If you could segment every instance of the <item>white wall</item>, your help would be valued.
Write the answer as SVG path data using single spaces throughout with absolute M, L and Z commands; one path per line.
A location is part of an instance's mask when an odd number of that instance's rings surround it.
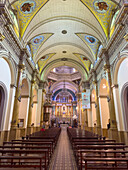
M 124 84 L 128 82 L 128 58 L 127 58 L 125 59 L 124 59 L 120 65 L 118 72 L 118 77 L 117 77 L 119 88 L 119 100 L 121 104 L 121 112 L 118 111 L 118 116 L 119 124 L 121 128 L 121 130 L 125 130 L 123 128 L 125 127 L 123 125 L 125 121 L 123 120 L 125 119 L 123 115 L 123 109 L 121 96 L 122 88 L 124 85 Z
M 110 118 L 109 113 L 109 111 L 108 104 L 106 96 L 105 98 L 100 98 L 99 102 L 100 100 L 100 110 L 101 120 L 101 124 L 102 128 L 107 129 L 108 119 Z
M 11 78 L 11 74 L 9 66 L 7 62 L 2 58 L 0 58 L 0 82 L 2 82 L 5 86 L 7 92 L 5 104 L 6 104 L 6 106 L 4 110 L 4 112 L 5 118 L 1 121 L 4 122 L 4 127 L 2 130 L 6 128 L 5 127 L 7 128 L 9 128 L 5 126 L 6 119 L 7 113 L 8 102 L 10 90 Z M 13 110 L 10 110 L 10 115 L 7 116 L 10 116 L 11 115 L 11 111 Z

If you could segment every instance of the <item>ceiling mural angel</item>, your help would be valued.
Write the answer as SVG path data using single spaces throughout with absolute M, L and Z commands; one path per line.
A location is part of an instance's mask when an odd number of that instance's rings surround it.
M 87 47 L 88 46 L 92 53 L 94 58 L 94 60 L 96 60 L 99 47 L 101 44 L 101 42 L 96 38 L 94 36 L 83 33 L 76 33 L 77 36 L 85 43 L 86 43 Z
M 112 1 L 108 0 L 80 0 L 83 4 L 89 8 L 94 15 L 101 25 L 108 40 L 109 36 L 109 29 L 112 17 L 113 17 L 113 10 L 118 7 L 117 4 Z
M 38 35 L 31 39 L 28 43 L 28 44 L 30 48 L 29 52 L 30 50 L 31 52 L 32 58 L 34 59 L 35 56 L 40 48 L 45 42 L 46 41 L 54 34 L 51 33 L 48 33 L 44 34 Z
M 19 20 L 20 36 L 22 38 L 26 29 L 31 21 L 35 15 L 48 1 L 49 0 L 37 0 L 39 1 L 34 0 L 36 1 L 32 0 L 28 1 L 24 0 L 17 0 L 19 1 L 14 1 L 14 4 L 13 2 L 12 6 L 17 12 L 17 17 Z

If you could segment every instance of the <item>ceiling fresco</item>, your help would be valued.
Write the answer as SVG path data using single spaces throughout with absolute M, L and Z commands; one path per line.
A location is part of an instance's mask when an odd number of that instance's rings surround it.
M 11 15 L 14 21 L 14 29 L 17 35 L 22 41 L 27 48 L 31 55 L 30 59 L 34 67 L 38 68 L 42 80 L 48 79 L 48 73 L 53 66 L 54 63 L 56 67 L 60 67 L 63 63 L 66 66 L 72 66 L 77 69 L 80 74 L 83 75 L 82 80 L 87 80 L 89 75 L 90 69 L 94 67 L 99 59 L 98 55 L 101 49 L 105 47 L 109 39 L 113 33 L 115 28 L 115 21 L 118 14 L 117 10 L 119 9 L 120 4 L 121 0 L 9 0 L 11 7 L 15 10 L 12 10 Z M 63 58 L 68 59 L 62 62 L 61 62 Z M 78 80 L 75 84 L 79 85 Z M 74 63 L 69 61 L 73 59 Z M 62 69 L 63 74 L 66 73 Z
M 48 33 L 44 34 L 38 35 L 30 40 L 28 44 L 30 48 L 29 52 L 30 50 L 31 52 L 32 58 L 34 58 L 40 48 L 45 42 L 46 41 L 54 34 L 51 33 Z
M 109 29 L 111 21 L 113 15 L 113 11 L 117 6 L 118 5 L 113 2 L 109 0 L 80 0 L 84 5 L 88 7 L 97 19 L 101 25 L 104 31 L 107 38 L 109 37 Z
M 96 38 L 94 36 L 83 33 L 76 33 L 77 36 L 88 46 L 92 53 L 94 57 L 95 60 L 97 57 L 98 50 L 100 45 L 101 45 L 100 41 Z
M 73 54 L 80 59 L 84 65 L 87 71 L 88 72 L 89 72 L 89 68 L 91 64 L 91 61 L 86 57 L 80 54 L 76 53 Z
M 19 0 L 15 2 L 12 5 L 15 10 L 17 10 L 17 16 L 19 20 L 20 36 L 22 38 L 26 29 L 31 21 L 35 15 L 48 1 L 49 0 L 39 0 L 37 1 L 31 0 L 25 1 L 27 0 Z
M 40 58 L 37 63 L 38 63 L 39 70 L 40 74 L 42 70 L 45 65 L 49 59 L 55 55 L 57 53 L 50 53 L 52 54 L 48 54 Z

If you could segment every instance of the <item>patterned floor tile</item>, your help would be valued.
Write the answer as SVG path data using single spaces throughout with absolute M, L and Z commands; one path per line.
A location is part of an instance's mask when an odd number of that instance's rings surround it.
M 49 170 L 77 170 L 77 168 L 75 160 L 71 146 L 69 142 L 68 136 L 67 133 L 67 129 L 66 124 L 64 127 L 64 124 L 62 128 L 61 126 L 61 133 L 59 138 L 58 143 L 53 156 L 52 159 L 51 163 L 49 167 Z

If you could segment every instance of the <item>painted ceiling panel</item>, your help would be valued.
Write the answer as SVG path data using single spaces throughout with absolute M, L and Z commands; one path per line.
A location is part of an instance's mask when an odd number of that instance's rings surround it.
M 91 64 L 91 61 L 86 57 L 80 54 L 76 53 L 73 54 L 76 56 L 81 60 L 85 67 L 87 71 L 88 72 L 89 72 L 89 68 Z
M 98 39 L 91 35 L 90 35 L 83 33 L 76 33 L 76 34 L 83 42 L 87 44 L 87 45 L 90 49 L 94 57 L 95 60 L 97 57 L 98 50 L 101 43 L 100 42 Z
M 26 29 L 33 18 L 38 11 L 44 6 L 47 1 L 48 3 L 48 0 L 40 0 L 36 1 L 32 0 L 25 1 L 27 0 L 19 0 L 15 2 L 14 2 L 13 6 L 16 11 L 17 9 L 17 16 L 19 20 L 20 36 L 22 38 Z
M 116 7 L 118 5 L 113 2 L 109 0 L 80 0 L 84 5 L 88 7 L 97 19 L 101 25 L 104 31 L 107 38 L 109 37 L 109 29 L 111 21 L 111 19 L 113 15 L 113 11 Z
M 37 63 L 38 63 L 39 70 L 40 74 L 42 70 L 45 65 L 49 59 L 55 55 L 57 53 L 50 53 L 52 54 L 48 54 L 44 56 L 40 59 L 39 60 Z
M 34 58 L 40 48 L 45 42 L 46 41 L 54 34 L 50 33 L 47 33 L 49 34 L 44 34 L 38 35 L 31 39 L 28 44 L 29 44 L 30 50 L 31 50 L 32 58 Z

